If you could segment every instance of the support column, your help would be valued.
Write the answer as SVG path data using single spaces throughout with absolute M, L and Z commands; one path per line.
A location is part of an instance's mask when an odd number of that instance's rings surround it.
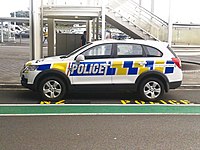
M 90 29 L 89 24 L 89 20 L 87 20 L 86 23 L 86 44 L 89 40 L 89 34 L 90 30 L 89 32 Z
M 139 6 L 143 5 L 142 4 L 142 0 L 139 0 Z
M 40 26 L 41 26 L 40 18 L 40 14 L 41 0 L 30 0 L 30 22 L 29 20 L 30 24 L 30 46 L 31 52 L 30 56 L 32 56 L 29 58 L 34 59 L 40 59 L 41 57 L 41 30 Z
M 41 46 L 40 44 L 41 50 L 41 57 L 44 57 L 43 48 L 43 22 L 44 24 L 43 19 L 43 0 L 41 0 L 41 7 L 40 11 L 41 9 L 40 17 L 41 27 L 40 28 L 41 32 L 40 32 Z
M 154 0 L 151 0 L 151 13 L 155 14 L 154 13 L 154 7 L 155 5 Z
M 4 42 L 3 37 L 3 21 L 1 21 L 1 43 L 3 43 Z
M 105 38 L 105 0 L 102 0 L 102 40 L 106 39 Z
M 92 40 L 92 22 L 94 21 L 90 20 L 89 21 L 89 33 L 88 42 L 91 42 Z
M 48 56 L 54 56 L 54 36 L 55 34 L 54 33 L 55 23 L 54 19 L 48 19 Z
M 99 31 L 99 17 L 97 17 L 96 22 L 96 40 L 100 39 L 98 38 L 99 36 L 98 37 Z
M 16 22 L 14 22 L 14 26 L 13 31 L 14 29 L 14 35 L 13 40 L 15 43 L 15 36 L 16 28 L 15 30 Z M 14 18 L 16 18 L 16 12 L 14 10 Z
M 171 47 L 172 39 L 172 27 L 173 29 L 172 21 L 172 17 L 171 19 L 172 15 L 170 14 L 172 14 L 171 10 L 172 12 L 171 7 L 171 0 L 169 0 L 169 10 L 168 23 L 168 41 L 169 47 Z
M 93 35 L 92 36 L 92 40 L 95 41 L 95 23 L 96 19 L 95 17 L 92 21 L 92 29 Z
M 92 28 L 92 21 L 90 20 L 89 19 L 86 23 L 87 39 L 86 37 L 87 41 L 86 39 L 87 42 L 91 42 L 91 38 L 92 38 L 91 34 Z
M 11 36 L 12 38 L 11 34 L 12 36 L 11 31 L 11 22 L 8 22 L 8 34 L 7 32 L 8 36 L 8 42 L 11 42 L 12 41 Z
M 140 18 L 141 14 L 141 10 L 139 8 L 139 18 L 138 18 L 140 22 L 140 20 L 141 16 Z M 142 0 L 139 0 L 139 5 L 141 8 L 142 4 Z

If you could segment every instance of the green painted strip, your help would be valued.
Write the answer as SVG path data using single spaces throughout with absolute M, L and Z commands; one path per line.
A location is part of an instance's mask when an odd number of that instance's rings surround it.
M 86 114 L 91 113 L 89 114 L 95 113 L 93 114 L 99 113 L 103 114 L 104 113 L 120 114 L 121 113 L 127 114 L 134 113 L 139 113 L 137 114 L 144 113 L 155 113 L 172 114 L 176 113 L 185 114 L 200 114 L 200 106 L 192 106 L 187 105 L 183 106 L 173 105 L 168 106 L 166 105 L 163 106 L 159 105 L 131 105 L 97 105 L 90 105 L 92 106 L 86 105 L 46 105 L 26 106 L 21 105 L 17 106 L 0 106 L 0 115 L 7 114 L 59 114 L 68 113 L 77 114 L 81 113 Z

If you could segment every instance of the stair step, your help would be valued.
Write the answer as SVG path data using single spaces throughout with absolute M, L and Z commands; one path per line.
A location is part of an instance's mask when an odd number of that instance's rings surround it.
M 122 32 L 123 30 L 126 31 L 126 30 L 123 29 L 124 28 L 128 28 L 126 29 L 132 30 L 133 33 L 139 36 L 144 39 L 149 39 L 156 40 L 153 36 L 149 35 L 151 34 L 149 33 L 135 24 L 136 23 L 134 19 L 135 18 L 131 18 L 133 19 L 132 21 L 130 17 L 126 16 L 123 16 L 121 15 L 117 12 L 111 13 L 110 11 L 107 15 L 112 19 L 116 21 L 114 22 L 118 22 L 119 25 L 120 23 L 122 27 Z M 115 26 L 114 24 L 116 23 L 112 24 Z M 110 16 L 109 15 L 109 13 L 110 13 Z

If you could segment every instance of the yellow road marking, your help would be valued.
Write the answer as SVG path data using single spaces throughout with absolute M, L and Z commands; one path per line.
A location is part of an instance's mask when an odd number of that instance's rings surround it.
M 61 100 L 55 103 L 56 104 L 65 104 L 65 100 Z
M 166 104 L 168 103 L 163 100 L 160 100 L 161 103 Z
M 169 103 L 174 104 L 181 104 L 175 100 L 168 100 Z
M 186 104 L 191 104 L 189 100 L 180 100 L 181 103 Z
M 40 104 L 51 104 L 51 101 L 41 101 Z
M 188 100 L 161 100 L 153 102 L 151 101 L 147 101 L 147 102 L 140 100 L 121 100 L 121 103 L 124 104 L 171 104 L 175 105 L 180 104 L 184 104 L 188 105 L 189 104 L 194 104 L 192 103 Z
M 153 104 L 161 104 L 158 102 L 151 102 L 151 101 L 148 103 Z
M 146 102 L 142 101 L 135 100 L 135 103 L 138 104 L 146 104 L 144 103 Z
M 127 104 L 131 102 L 130 100 L 121 100 L 122 105 L 123 104 Z

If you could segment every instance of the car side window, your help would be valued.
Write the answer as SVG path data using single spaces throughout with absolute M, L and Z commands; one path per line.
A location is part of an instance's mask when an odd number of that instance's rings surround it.
M 112 46 L 112 44 L 105 44 L 101 45 L 95 46 L 87 50 L 82 53 L 85 57 L 85 59 L 93 59 L 106 58 L 110 58 L 111 54 Z
M 142 57 L 143 55 L 143 49 L 141 45 L 135 44 L 117 44 L 117 56 L 120 57 Z
M 147 46 L 145 46 L 146 48 L 147 57 L 161 57 L 162 55 L 162 53 L 157 49 L 153 47 Z

